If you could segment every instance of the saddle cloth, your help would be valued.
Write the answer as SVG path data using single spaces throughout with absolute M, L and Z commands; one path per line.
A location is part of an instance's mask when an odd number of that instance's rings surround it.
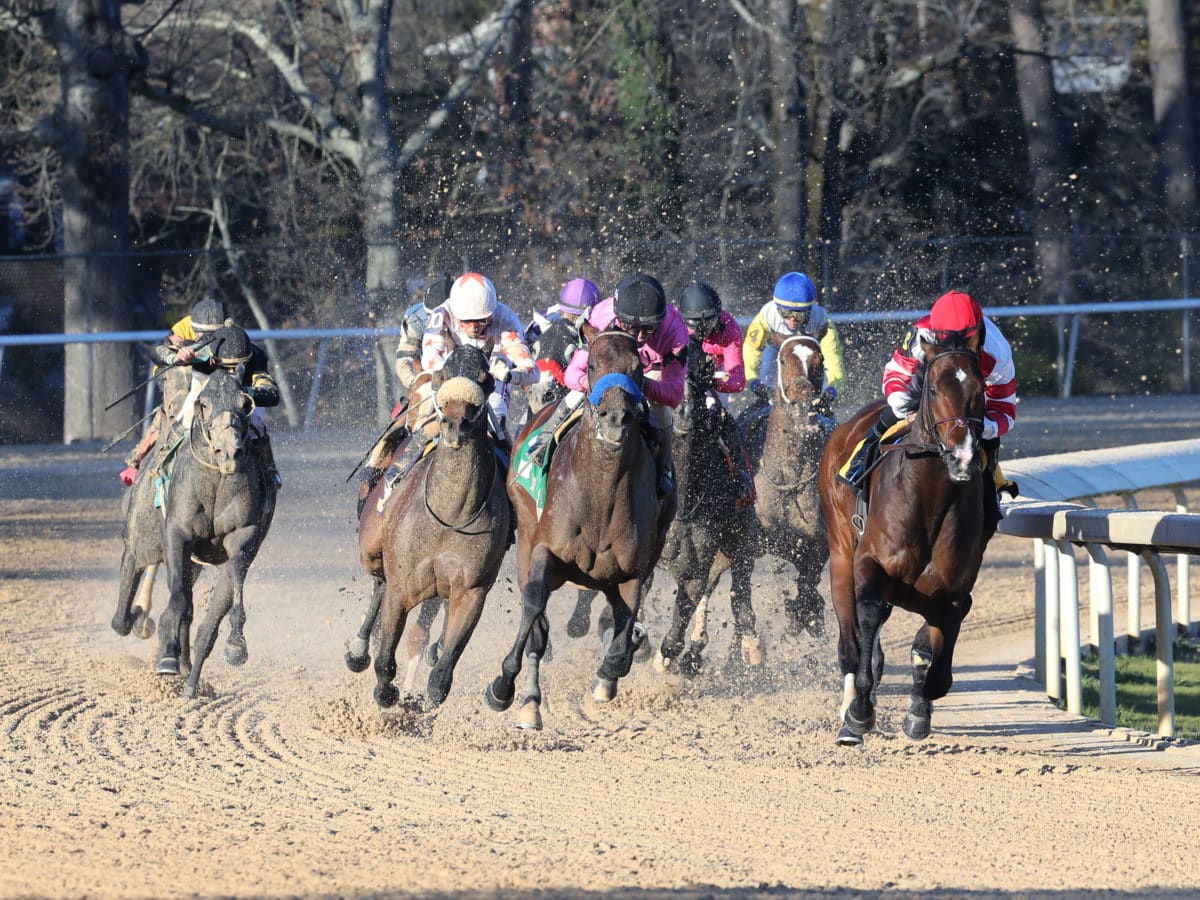
M 566 433 L 583 415 L 583 407 L 581 406 L 561 424 L 549 437 L 549 444 L 544 459 L 544 465 L 539 465 L 531 459 L 529 453 L 531 446 L 537 443 L 544 427 L 535 428 L 514 451 L 512 459 L 513 468 L 515 472 L 514 481 L 534 500 L 538 518 L 542 514 L 546 499 L 548 474 L 555 450 L 562 441 Z
M 176 455 L 187 435 L 181 432 L 175 439 L 164 448 L 160 462 L 156 470 L 151 473 L 154 477 L 154 507 L 161 510 L 164 517 L 166 516 L 166 508 L 171 476 Z

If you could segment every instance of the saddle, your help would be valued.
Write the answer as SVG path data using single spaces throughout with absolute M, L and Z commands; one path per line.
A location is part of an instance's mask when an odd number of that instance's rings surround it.
M 555 452 L 567 433 L 582 416 L 585 408 L 581 405 L 550 435 L 543 466 L 539 464 L 529 456 L 531 447 L 539 442 L 544 426 L 533 429 L 513 452 L 512 462 L 515 473 L 514 481 L 534 500 L 538 517 L 542 514 L 545 503 L 549 469 Z

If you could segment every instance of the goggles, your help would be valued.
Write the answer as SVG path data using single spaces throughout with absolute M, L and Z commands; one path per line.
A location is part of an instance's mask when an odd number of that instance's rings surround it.
M 639 332 L 653 333 L 658 328 L 662 321 L 662 318 L 635 318 L 626 320 L 619 317 L 616 317 L 613 323 L 616 327 L 625 332 L 631 334 L 635 334 Z

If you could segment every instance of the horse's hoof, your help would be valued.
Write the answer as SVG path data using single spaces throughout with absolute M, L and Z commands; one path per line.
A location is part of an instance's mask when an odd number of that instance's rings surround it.
M 134 628 L 138 638 L 142 640 L 147 640 L 154 635 L 156 628 L 156 622 L 152 617 L 139 612 L 135 618 Z
M 422 659 L 426 666 L 433 668 L 437 663 L 440 657 L 440 642 L 431 642 L 426 645 L 423 652 Z
M 862 734 L 856 732 L 848 725 L 843 725 L 839 731 L 835 742 L 840 746 L 859 746 L 863 744 L 863 739 Z
M 197 685 L 192 684 L 190 680 L 185 685 L 181 693 L 182 699 L 194 699 L 197 692 Z
M 128 617 L 122 617 L 117 615 L 112 618 L 111 625 L 112 629 L 120 636 L 127 636 L 132 629 L 132 624 Z
M 245 664 L 248 658 L 247 644 L 243 641 L 228 641 L 224 651 L 224 655 L 227 663 L 232 666 L 241 666 Z
M 608 679 L 597 677 L 592 688 L 592 696 L 595 701 L 601 703 L 607 703 L 615 698 L 617 691 L 617 683 L 616 679 Z
M 365 648 L 365 641 L 362 655 L 355 655 L 352 641 L 351 649 L 348 649 L 344 656 L 344 660 L 349 670 L 355 673 L 360 673 L 366 670 L 370 664 L 370 657 Z
M 507 685 L 507 692 L 505 691 L 506 687 L 502 679 L 498 677 L 488 685 L 485 691 L 485 699 L 492 711 L 501 712 L 506 711 L 511 705 L 515 696 L 515 688 Z
M 379 707 L 385 709 L 393 706 L 399 701 L 399 692 L 395 685 L 390 683 L 385 685 L 381 685 L 377 684 L 374 690 L 374 697 Z
M 931 731 L 931 717 L 927 716 L 917 716 L 911 713 L 906 713 L 903 723 L 903 730 L 905 735 L 910 739 L 916 741 L 922 740 L 928 737 Z
M 741 648 L 742 656 L 746 666 L 755 668 L 760 667 L 764 664 L 765 659 L 761 641 L 757 635 L 747 634 L 742 637 L 741 642 Z
M 867 734 L 875 728 L 875 715 L 873 711 L 866 720 L 861 720 L 857 719 L 847 711 L 844 718 L 844 727 L 849 729 L 860 736 Z
M 530 700 L 525 702 L 521 709 L 515 727 L 526 730 L 542 730 L 543 724 L 540 712 L 540 706 L 537 701 Z
M 679 656 L 676 665 L 676 670 L 685 677 L 692 678 L 697 677 L 702 672 L 704 665 L 704 661 L 700 651 L 693 647 L 689 647 L 689 649 Z
M 632 640 L 634 648 L 634 658 L 639 661 L 645 661 L 651 659 L 653 655 L 653 643 L 648 640 L 649 636 L 645 627 L 639 622 L 635 622 L 633 628 Z
M 156 674 L 176 676 L 180 674 L 179 658 L 175 657 L 163 657 L 158 662 L 155 670 Z
M 671 668 L 671 659 L 663 656 L 661 650 L 654 653 L 653 666 L 656 672 L 660 674 L 667 674 Z

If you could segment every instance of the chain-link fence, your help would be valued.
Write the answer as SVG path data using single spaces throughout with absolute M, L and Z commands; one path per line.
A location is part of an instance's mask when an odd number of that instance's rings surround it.
M 238 324 L 261 329 L 395 327 L 429 276 L 475 270 L 490 275 L 504 301 L 524 317 L 553 303 L 563 282 L 583 274 L 609 292 L 623 274 L 638 270 L 657 275 L 673 298 L 693 279 L 711 282 L 735 316 L 750 317 L 770 298 L 775 279 L 792 268 L 807 271 L 820 288 L 820 301 L 833 313 L 925 309 L 950 286 L 968 291 L 986 307 L 1022 307 L 1050 302 L 1085 303 L 1190 297 L 1195 237 L 1069 236 L 1051 238 L 1065 263 L 1061 283 L 1043 291 L 1037 275 L 1038 243 L 1031 238 L 979 238 L 883 242 L 792 243 L 766 239 L 653 241 L 582 246 L 548 240 L 520 247 L 474 242 L 434 241 L 400 247 L 400 277 L 386 299 L 368 296 L 361 273 L 366 269 L 361 246 L 318 245 L 130 253 L 134 278 L 129 304 L 131 327 L 164 331 L 206 293 L 222 297 Z M 1001 326 L 1015 348 L 1022 394 L 1057 393 L 1066 386 L 1077 393 L 1190 392 L 1194 348 L 1187 312 L 1149 312 L 1070 319 L 1052 316 L 1006 317 Z M 398 390 L 391 368 L 393 343 L 363 338 L 276 342 L 269 347 L 285 395 L 285 419 L 292 424 L 370 422 L 389 408 Z M 0 361 L 0 440 L 54 440 L 59 433 L 63 398 L 62 347 L 10 347 Z M 8 334 L 63 331 L 63 258 L 59 256 L 0 256 L 0 330 Z M 851 391 L 847 403 L 863 402 L 876 394 L 881 366 L 906 325 L 896 321 L 842 323 Z

